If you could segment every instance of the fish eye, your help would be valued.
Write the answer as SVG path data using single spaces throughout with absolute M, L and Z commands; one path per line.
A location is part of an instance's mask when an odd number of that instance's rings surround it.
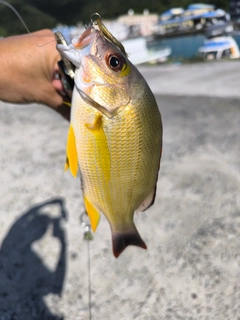
M 126 62 L 125 60 L 120 54 L 116 53 L 111 53 L 106 56 L 106 60 L 108 67 L 110 67 L 113 71 L 117 72 L 122 71 L 124 70 L 126 66 Z
M 110 63 L 111 68 L 115 68 L 119 67 L 120 62 L 118 58 L 115 56 L 111 56 L 109 60 L 109 65 Z

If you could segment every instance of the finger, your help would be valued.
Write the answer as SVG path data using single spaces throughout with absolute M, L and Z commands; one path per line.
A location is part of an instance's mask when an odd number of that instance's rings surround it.
M 63 85 L 61 81 L 61 80 L 58 79 L 54 79 L 52 82 L 52 84 L 55 89 L 55 90 L 60 91 L 64 92 L 62 91 L 64 91 Z
M 40 102 L 47 105 L 52 108 L 55 109 L 63 103 L 63 96 L 58 92 L 55 89 L 52 85 L 53 84 L 49 84 L 47 88 L 45 86 L 45 90 L 41 92 L 44 92 L 44 96 L 43 94 L 41 98 L 40 97 Z

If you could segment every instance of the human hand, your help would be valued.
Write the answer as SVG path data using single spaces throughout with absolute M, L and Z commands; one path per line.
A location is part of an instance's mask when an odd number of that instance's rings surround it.
M 5 38 L 0 40 L 0 58 L 1 64 L 0 87 L 0 99 L 7 102 L 18 103 L 30 103 L 35 102 L 44 104 L 51 107 L 62 114 L 65 118 L 69 119 L 70 113 L 70 108 L 63 104 L 63 96 L 65 101 L 68 97 L 64 95 L 64 90 L 61 81 L 55 76 L 59 74 L 57 63 L 60 59 L 59 53 L 56 49 L 56 44 L 53 32 L 49 30 L 42 30 L 29 34 L 16 36 Z

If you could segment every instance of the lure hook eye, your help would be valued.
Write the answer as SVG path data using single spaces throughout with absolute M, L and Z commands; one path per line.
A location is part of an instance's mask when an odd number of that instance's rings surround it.
M 91 24 L 94 25 L 98 25 L 99 23 L 99 19 L 101 21 L 102 20 L 100 14 L 96 13 L 94 13 L 90 16 Z

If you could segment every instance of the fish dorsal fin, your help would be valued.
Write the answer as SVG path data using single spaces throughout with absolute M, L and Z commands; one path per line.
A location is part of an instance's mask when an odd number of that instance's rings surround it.
M 75 137 L 73 128 L 70 124 L 68 135 L 66 151 L 66 155 L 65 172 L 69 167 L 73 176 L 76 178 L 78 169 L 78 159 L 77 154 Z
M 151 206 L 153 205 L 155 199 L 156 193 L 156 185 L 154 188 L 144 201 L 143 201 L 137 210 L 137 212 L 142 212 L 146 210 Z
M 97 210 L 89 201 L 86 197 L 85 195 L 84 197 L 84 201 L 85 207 L 91 223 L 92 231 L 93 229 L 94 233 L 99 223 L 100 219 L 100 214 Z

